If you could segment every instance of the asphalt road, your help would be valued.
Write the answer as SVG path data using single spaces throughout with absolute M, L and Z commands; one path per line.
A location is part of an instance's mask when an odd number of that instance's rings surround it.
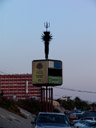
M 32 128 L 32 126 L 31 121 L 34 120 L 35 116 L 36 115 L 33 115 L 30 113 L 22 109 L 20 109 L 22 113 L 26 115 L 27 119 L 23 118 L 22 117 L 8 111 L 2 108 L 0 108 L 0 128 Z

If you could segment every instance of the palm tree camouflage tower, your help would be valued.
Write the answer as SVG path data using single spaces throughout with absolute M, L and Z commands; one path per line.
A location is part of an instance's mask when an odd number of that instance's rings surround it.
M 44 23 L 44 25 L 46 29 L 46 30 L 47 31 L 43 32 L 41 40 L 42 39 L 44 41 L 45 45 L 45 58 L 48 59 L 49 49 L 49 41 L 51 41 L 52 37 L 52 36 L 48 30 L 47 32 L 48 27 L 50 27 L 50 23 L 49 25 L 47 21 L 45 25 Z

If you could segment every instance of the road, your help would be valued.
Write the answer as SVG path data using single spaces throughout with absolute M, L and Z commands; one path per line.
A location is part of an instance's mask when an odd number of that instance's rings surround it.
M 22 109 L 20 109 L 21 112 L 26 115 L 27 119 L 23 118 L 22 117 L 17 115 L 2 108 L 0 108 L 0 128 L 32 128 L 32 126 L 31 121 L 34 120 L 35 116 L 36 115 L 33 115 L 30 113 Z

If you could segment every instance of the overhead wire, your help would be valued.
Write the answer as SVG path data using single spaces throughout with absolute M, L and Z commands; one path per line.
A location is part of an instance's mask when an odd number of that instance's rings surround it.
M 96 94 L 96 92 L 94 91 L 90 91 L 80 90 L 68 88 L 60 87 L 54 87 L 56 88 L 65 90 L 78 92 L 85 93 L 89 93 Z

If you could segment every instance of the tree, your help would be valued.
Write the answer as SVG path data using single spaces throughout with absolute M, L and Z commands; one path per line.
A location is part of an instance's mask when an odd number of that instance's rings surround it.
M 89 105 L 88 104 L 86 101 L 82 101 L 79 97 L 77 97 L 74 99 L 75 107 L 78 109 L 83 110 L 87 110 Z
M 65 109 L 69 110 L 73 110 L 74 108 L 74 101 L 70 99 L 71 100 L 66 101 L 62 101 L 62 105 Z

